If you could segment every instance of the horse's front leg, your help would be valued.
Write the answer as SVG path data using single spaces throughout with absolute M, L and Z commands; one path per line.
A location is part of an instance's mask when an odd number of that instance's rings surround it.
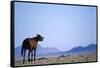
M 36 47 L 34 50 L 34 61 L 36 61 L 35 56 L 36 58 Z

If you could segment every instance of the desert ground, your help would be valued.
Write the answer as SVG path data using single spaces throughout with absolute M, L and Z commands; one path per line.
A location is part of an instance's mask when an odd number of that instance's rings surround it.
M 96 61 L 97 55 L 96 57 L 96 53 L 87 53 L 85 54 L 71 55 L 61 55 L 57 56 L 53 57 L 55 56 L 51 57 L 46 57 L 48 56 L 40 57 L 36 58 L 36 61 L 28 62 L 26 58 L 26 60 L 24 64 L 22 63 L 22 59 L 17 60 L 19 59 L 17 59 L 15 62 L 15 66 L 21 66 L 34 65 L 38 65 L 51 64 L 60 64 L 65 63 L 63 64 L 67 63 L 65 64 L 72 63 L 83 62 L 87 62 Z

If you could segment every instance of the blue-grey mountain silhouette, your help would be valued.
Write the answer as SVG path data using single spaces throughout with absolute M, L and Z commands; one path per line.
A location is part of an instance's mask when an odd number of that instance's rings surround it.
M 49 48 L 46 47 L 42 47 L 42 45 L 38 45 L 37 50 L 36 54 L 37 52 L 37 56 L 50 55 L 62 55 L 70 53 L 84 52 L 96 52 L 96 44 L 89 44 L 88 46 L 84 47 L 81 46 L 75 47 L 68 51 L 64 51 L 62 52 L 57 49 L 52 47 L 52 48 L 47 47 Z M 21 52 L 20 54 L 21 48 L 22 47 L 18 47 L 16 48 L 15 49 L 15 54 L 16 58 L 21 57 Z
M 88 46 L 84 47 L 81 46 L 75 47 L 68 51 L 69 52 L 95 52 L 96 50 L 96 44 L 89 44 Z
M 38 44 L 37 51 L 36 52 L 37 56 L 48 55 L 53 54 L 51 53 L 56 53 L 61 52 L 57 49 L 52 47 L 53 48 L 48 47 L 47 49 L 47 47 L 43 47 L 39 45 Z M 21 57 L 21 46 L 17 47 L 15 49 L 15 56 L 16 58 Z

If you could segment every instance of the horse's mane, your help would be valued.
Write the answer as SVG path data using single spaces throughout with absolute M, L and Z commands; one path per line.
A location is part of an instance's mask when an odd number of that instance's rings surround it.
M 33 37 L 32 40 L 37 41 L 38 41 L 37 37 Z

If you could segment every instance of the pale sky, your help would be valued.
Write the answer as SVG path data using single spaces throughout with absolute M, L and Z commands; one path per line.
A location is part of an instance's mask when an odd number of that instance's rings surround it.
M 92 43 L 96 43 L 96 7 L 79 6 L 71 5 L 60 5 L 48 4 L 32 3 L 28 3 L 16 2 L 15 5 L 15 47 L 21 46 L 22 44 L 22 42 L 25 38 L 32 37 L 36 36 L 37 33 L 41 34 L 44 38 L 44 41 L 37 43 L 43 47 L 52 47 L 56 48 L 61 51 L 63 51 L 68 50 L 74 47 L 81 46 L 87 46 L 87 45 Z

